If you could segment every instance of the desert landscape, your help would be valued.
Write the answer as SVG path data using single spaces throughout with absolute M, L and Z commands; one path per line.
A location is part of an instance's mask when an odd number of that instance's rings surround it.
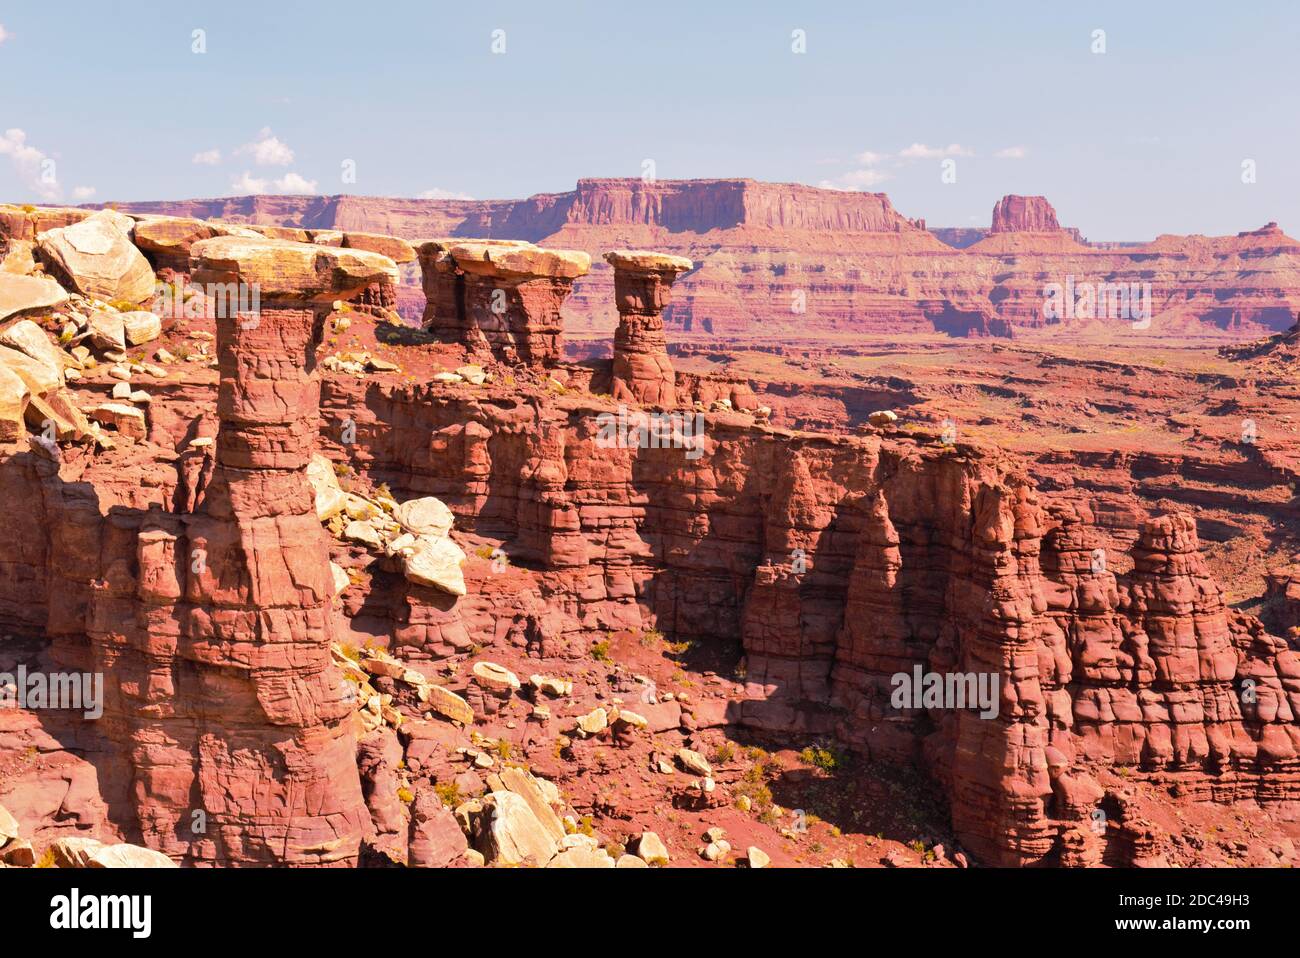
M 933 228 L 895 212 L 887 196 L 753 181 L 578 180 L 576 191 L 501 202 L 274 196 L 64 207 L 0 206 L 1 495 L 11 533 L 0 545 L 0 674 L 100 677 L 99 714 L 19 705 L 0 712 L 0 860 L 11 866 L 885 867 L 1294 865 L 1300 833 L 1300 566 L 1295 507 L 1300 246 L 1273 223 L 1232 236 L 1162 236 L 1150 243 L 1091 244 L 1038 195 L 996 199 L 987 230 Z
M 1054 947 L 1114 935 L 1178 950 L 1182 936 L 1285 935 L 1300 841 L 1300 195 L 1293 187 L 1295 5 L 1154 3 L 703 4 L 343 3 L 90 4 L 0 10 L 0 426 L 0 870 L 9 942 L 279 951 L 609 946 L 770 947 L 779 926 L 820 942 L 851 926 L 878 948 Z

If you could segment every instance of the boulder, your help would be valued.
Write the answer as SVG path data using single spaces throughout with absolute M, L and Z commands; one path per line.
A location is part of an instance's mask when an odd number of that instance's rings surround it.
M 590 848 L 579 847 L 566 849 L 558 854 L 545 865 L 546 868 L 615 868 L 615 860 L 602 848 Z
M 122 216 L 111 211 L 102 211 L 71 225 L 41 233 L 37 238 L 40 254 L 49 269 L 82 295 L 108 301 L 119 300 L 139 304 L 151 297 L 155 288 L 154 273 L 147 260 L 130 240 L 121 223 Z
M 426 788 L 419 791 L 412 806 L 408 865 L 412 867 L 445 867 L 460 858 L 468 849 L 468 842 L 453 812 L 445 806 L 431 789 Z
M 369 548 L 378 549 L 383 546 L 383 538 L 370 522 L 357 520 L 353 520 L 344 528 L 343 533 L 344 538 L 365 545 Z
M 90 859 L 94 854 L 105 847 L 102 842 L 87 837 L 73 836 L 58 839 L 48 847 L 55 866 L 61 868 L 82 868 L 89 867 Z
M 0 273 L 25 276 L 32 274 L 36 270 L 35 247 L 34 242 L 23 240 L 10 240 L 6 242 L 0 241 Z
M 342 491 L 330 460 L 319 454 L 314 454 L 306 469 L 307 478 L 314 491 L 317 518 L 323 522 L 344 511 L 348 501 L 347 494 Z
M 403 570 L 407 580 L 420 585 L 432 587 L 457 596 L 465 596 L 467 592 L 461 565 L 467 555 L 449 538 L 432 538 L 421 536 L 416 539 L 414 552 L 404 558 Z
M 448 251 L 458 267 L 467 273 L 482 276 L 505 278 L 550 277 L 573 279 L 586 275 L 590 271 L 591 259 L 589 254 L 575 250 L 547 249 L 534 246 L 508 245 L 493 241 L 457 243 Z
M 406 501 L 398 505 L 393 514 L 394 519 L 405 529 L 417 536 L 444 537 L 448 535 L 453 525 L 454 516 L 450 509 L 435 497 L 424 497 Z
M 25 413 L 32 394 L 25 381 L 13 371 L 0 364 L 0 441 L 9 442 L 20 440 L 26 434 L 25 421 Z
M 330 565 L 333 588 L 333 594 L 337 597 L 351 585 L 351 581 L 346 571 L 335 563 L 331 562 Z
M 123 353 L 126 347 L 126 338 L 124 314 L 115 312 L 99 311 L 91 314 L 89 318 L 89 337 L 93 345 L 100 349 Z
M 455 693 L 441 686 L 433 685 L 421 686 L 420 692 L 422 700 L 435 712 L 447 718 L 468 726 L 474 723 L 474 712 L 465 700 Z
M 123 324 L 126 346 L 138 346 L 158 338 L 162 334 L 161 318 L 149 311 L 135 311 L 121 314 L 121 319 Z
M 51 369 L 61 370 L 66 367 L 79 365 L 76 360 L 57 347 L 42 328 L 30 320 L 20 320 L 0 333 L 0 344 L 20 351 Z
M 68 293 L 54 280 L 46 277 L 18 275 L 8 272 L 0 272 L 0 321 L 14 315 L 37 310 L 48 309 L 60 305 L 68 300 Z
M 147 426 L 144 413 L 133 406 L 118 402 L 102 403 L 89 412 L 89 417 L 102 425 L 111 426 L 124 436 L 143 441 L 147 434 Z
M 576 721 L 577 730 L 585 736 L 598 734 L 608 728 L 608 714 L 606 709 L 602 707 L 597 707 L 590 712 L 579 717 Z
M 667 848 L 657 834 L 652 831 L 644 831 L 635 842 L 635 852 L 637 856 L 649 865 L 667 865 L 670 859 Z
M 495 663 L 486 661 L 479 661 L 472 667 L 472 674 L 476 682 L 483 687 L 497 692 L 516 691 L 520 688 L 521 684 L 518 678 L 509 670 Z
M 712 777 L 712 770 L 710 764 L 699 752 L 686 748 L 679 748 L 675 756 L 678 762 L 683 769 L 693 774 L 708 777 Z
M 179 866 L 167 856 L 151 849 L 129 844 L 120 844 L 101 848 L 88 856 L 87 866 L 91 868 L 175 868 Z
M 544 827 L 523 797 L 509 791 L 495 792 L 484 800 L 487 823 L 483 832 L 481 849 L 488 864 L 514 865 L 528 863 L 541 866 L 547 863 L 557 854 L 558 842 Z
M 0 849 L 0 862 L 13 867 L 26 868 L 34 866 L 37 860 L 34 849 L 30 841 L 19 839 L 14 839 Z
M 694 262 L 688 258 L 654 251 L 619 249 L 605 253 L 604 260 L 616 269 L 679 273 L 686 272 L 694 268 Z
M 749 846 L 746 853 L 748 865 L 751 869 L 766 868 L 770 863 L 770 857 L 764 852 L 756 846 Z
M 183 269 L 187 264 L 193 243 L 218 235 L 218 228 L 213 224 L 194 218 L 154 215 L 137 219 L 134 230 L 134 239 L 138 248 L 160 265 Z
M 33 394 L 27 408 L 27 423 L 34 429 L 43 433 L 52 426 L 56 440 L 79 440 L 92 433 L 90 421 L 73 400 L 68 390 L 61 388 L 43 395 Z
M 543 781 L 536 778 L 526 770 L 520 768 L 506 767 L 496 776 L 502 788 L 524 799 L 540 824 L 556 843 L 562 843 L 566 837 L 563 824 L 553 809 L 542 786 Z
M 573 694 L 573 681 L 542 675 L 534 674 L 529 677 L 530 685 L 536 690 L 552 697 L 565 697 Z
M 36 358 L 8 346 L 0 345 L 0 366 L 4 366 L 24 380 L 34 395 L 41 395 L 53 392 L 63 386 L 64 380 L 62 363 L 52 363 Z
M 4 807 L 0 805 L 0 848 L 3 848 L 10 841 L 18 838 L 19 834 L 19 824 L 12 814 Z

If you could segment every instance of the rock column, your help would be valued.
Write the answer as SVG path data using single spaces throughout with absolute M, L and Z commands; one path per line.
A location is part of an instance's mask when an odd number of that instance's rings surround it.
M 561 307 L 575 280 L 590 270 L 590 256 L 580 251 L 543 249 L 524 242 L 435 240 L 420 244 L 419 253 L 427 302 L 423 327 L 447 341 L 456 341 L 482 351 L 503 362 L 540 366 L 552 365 L 563 357 Z
M 306 474 L 319 426 L 319 383 L 315 374 L 316 353 L 332 301 L 355 295 L 373 284 L 396 279 L 394 264 L 379 254 L 241 238 L 217 238 L 196 243 L 192 250 L 192 280 L 197 284 L 233 284 L 258 293 L 259 310 L 228 310 L 216 319 L 220 376 L 216 464 L 199 509 L 188 521 L 189 566 L 183 601 L 193 610 L 183 642 L 222 674 L 221 732 L 199 746 L 194 790 L 209 821 L 207 832 L 190 851 L 195 858 L 293 864 L 350 864 L 369 826 L 357 771 L 354 708 L 330 659 L 333 590 L 326 537 L 315 512 L 313 491 Z
M 667 352 L 662 312 L 670 301 L 670 289 L 678 274 L 693 269 L 693 262 L 686 258 L 646 251 L 616 250 L 606 254 L 605 259 L 614 269 L 616 305 L 621 319 L 615 335 L 612 377 L 612 394 L 616 401 L 671 408 L 676 405 L 675 377 Z
M 464 320 L 464 274 L 456 265 L 449 252 L 450 247 L 457 241 L 449 240 L 429 240 L 416 246 L 421 271 L 423 292 L 427 301 L 421 323 L 423 329 L 444 342 L 468 345 Z

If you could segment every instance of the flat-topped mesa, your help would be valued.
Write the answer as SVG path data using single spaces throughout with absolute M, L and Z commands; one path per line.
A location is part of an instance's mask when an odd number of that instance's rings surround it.
M 443 339 L 488 352 L 503 362 L 547 366 L 562 358 L 562 322 L 560 309 L 575 280 L 590 270 L 590 255 L 580 251 L 544 249 L 522 241 L 440 239 L 423 242 L 417 247 L 427 302 L 422 326 Z
M 612 374 L 612 394 L 616 401 L 631 401 L 645 405 L 671 407 L 676 405 L 675 375 L 667 352 L 662 312 L 671 300 L 671 287 L 678 275 L 693 268 L 693 261 L 683 257 L 642 250 L 615 250 L 605 254 L 605 259 L 614 269 L 615 297 L 620 320 L 615 333 Z

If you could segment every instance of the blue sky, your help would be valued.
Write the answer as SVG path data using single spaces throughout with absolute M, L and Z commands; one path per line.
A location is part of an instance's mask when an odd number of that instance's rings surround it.
M 582 176 L 639 176 L 647 158 L 660 178 L 737 176 L 886 191 L 899 211 L 934 225 L 987 225 L 994 201 L 1007 192 L 1047 194 L 1065 222 L 1094 239 L 1146 239 L 1162 232 L 1231 233 L 1275 220 L 1300 236 L 1300 194 L 1294 172 L 1300 149 L 1294 52 L 1300 45 L 1300 6 L 1291 3 L 860 3 L 558 2 L 547 3 L 331 2 L 100 2 L 8 2 L 0 15 L 0 200 L 19 202 L 77 202 L 219 196 L 253 191 L 511 197 L 569 189 Z M 943 159 L 955 160 L 956 183 L 941 182 Z M 1255 161 L 1256 183 L 1242 183 L 1242 161 Z M 792 53 L 793 30 L 805 31 L 806 53 Z M 193 30 L 205 30 L 206 53 L 193 53 Z M 493 30 L 504 30 L 505 53 L 492 53 Z M 1105 54 L 1090 52 L 1097 29 L 1105 30 Z M 355 161 L 356 182 L 343 183 L 343 161 Z M 55 183 L 39 178 L 52 159 Z

